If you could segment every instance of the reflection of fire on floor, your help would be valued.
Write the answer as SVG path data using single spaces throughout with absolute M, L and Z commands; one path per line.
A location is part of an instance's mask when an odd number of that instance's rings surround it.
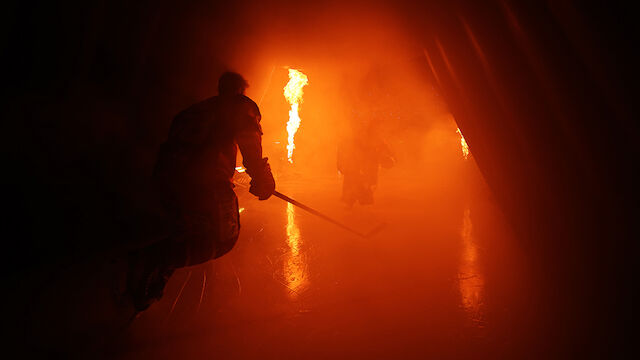
M 292 204 L 288 203 L 287 206 L 287 222 L 286 227 L 287 243 L 290 249 L 285 263 L 284 274 L 284 279 L 291 291 L 289 295 L 295 298 L 299 296 L 301 291 L 305 289 L 308 283 L 307 274 L 307 269 L 303 254 L 300 251 L 302 243 L 299 227 L 296 222 L 296 210 Z
M 472 235 L 473 228 L 470 215 L 470 207 L 464 209 L 463 223 L 461 232 L 462 242 L 462 252 L 458 275 L 462 306 L 467 313 L 471 321 L 480 326 L 484 321 L 483 302 L 484 278 L 480 270 L 478 258 L 478 248 Z

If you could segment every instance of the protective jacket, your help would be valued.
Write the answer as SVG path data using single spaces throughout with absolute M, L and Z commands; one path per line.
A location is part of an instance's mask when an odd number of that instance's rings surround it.
M 261 136 L 262 132 L 260 124 L 261 117 L 257 104 L 244 95 L 229 95 L 227 96 L 215 96 L 193 105 L 176 116 L 171 126 L 168 139 L 162 146 L 155 170 L 155 178 L 163 185 L 178 190 L 193 186 L 223 186 L 232 187 L 231 181 L 236 165 L 237 146 L 241 150 L 243 157 L 243 164 L 251 178 L 261 178 L 272 174 L 264 174 L 268 170 L 266 159 L 262 158 Z
M 233 190 L 232 178 L 235 170 L 237 150 L 239 146 L 243 156 L 243 164 L 252 178 L 252 184 L 256 183 L 270 195 L 275 185 L 267 159 L 262 157 L 260 114 L 258 107 L 252 100 L 243 95 L 226 95 L 213 97 L 191 106 L 177 115 L 172 123 L 167 141 L 162 145 L 154 172 L 154 176 L 160 197 L 169 213 L 174 215 L 177 222 L 177 233 L 166 241 L 162 252 L 170 254 L 171 258 L 168 262 L 176 268 L 188 265 L 195 265 L 223 255 L 232 249 L 238 238 L 240 225 L 237 198 Z

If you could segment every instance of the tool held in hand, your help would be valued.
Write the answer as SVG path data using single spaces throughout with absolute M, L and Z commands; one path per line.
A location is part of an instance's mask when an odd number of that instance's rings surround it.
M 334 224 L 352 233 L 365 238 L 369 238 L 383 229 L 386 224 L 383 222 L 367 233 L 363 233 L 352 228 L 312 208 L 277 191 L 274 191 L 273 196 L 277 197 L 295 206 L 299 207 L 308 212 Z M 234 184 L 247 189 L 250 177 L 245 173 L 244 169 L 240 167 L 241 168 L 236 168 L 236 176 L 234 179 Z
M 298 207 L 299 207 L 308 212 L 319 217 L 336 225 L 346 230 L 365 238 L 369 238 L 370 237 L 381 230 L 385 225 L 384 223 L 379 224 L 379 225 L 370 231 L 366 233 L 361 232 L 351 228 L 325 215 L 318 211 L 295 200 L 277 191 L 274 191 L 273 195 Z

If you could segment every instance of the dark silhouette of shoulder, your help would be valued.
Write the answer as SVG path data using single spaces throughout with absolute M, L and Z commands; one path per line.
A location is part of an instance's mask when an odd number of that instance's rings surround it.
M 236 100 L 240 105 L 238 122 L 239 129 L 244 130 L 253 130 L 257 131 L 262 135 L 262 130 L 260 124 L 261 119 L 261 115 L 259 109 L 257 105 L 253 100 L 248 97 L 244 95 L 237 95 Z
M 244 95 L 239 95 L 238 98 L 239 101 L 249 114 L 258 118 L 258 121 L 260 121 L 261 114 L 257 105 L 253 100 L 248 97 Z

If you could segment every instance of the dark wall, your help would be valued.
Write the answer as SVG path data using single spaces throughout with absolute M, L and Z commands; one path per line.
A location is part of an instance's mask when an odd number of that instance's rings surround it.
M 480 168 L 519 235 L 538 279 L 547 285 L 543 294 L 532 294 L 532 305 L 544 309 L 548 316 L 540 325 L 549 336 L 549 344 L 564 344 L 570 353 L 587 355 L 596 349 L 606 354 L 612 345 L 627 341 L 623 329 L 631 324 L 632 299 L 627 284 L 633 261 L 627 255 L 634 247 L 633 220 L 637 207 L 633 191 L 637 179 L 634 175 L 637 151 L 633 140 L 637 134 L 636 107 L 631 90 L 636 86 L 633 68 L 637 58 L 632 52 L 634 39 L 629 10 L 623 6 L 566 2 L 458 1 L 453 3 L 423 5 L 413 11 L 432 14 L 429 24 L 415 26 L 423 37 L 426 55 L 432 66 L 432 80 L 439 86 L 468 142 Z

